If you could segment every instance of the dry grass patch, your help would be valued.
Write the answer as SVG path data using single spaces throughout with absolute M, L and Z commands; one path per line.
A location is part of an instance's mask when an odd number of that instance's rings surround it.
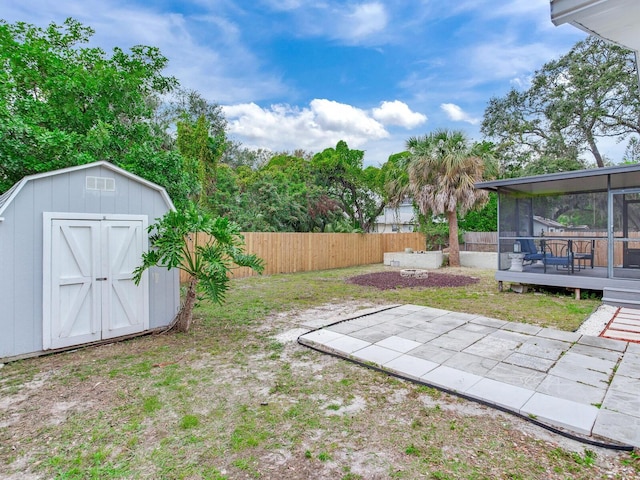
M 498 294 L 489 274 L 481 273 L 477 284 L 445 292 L 414 289 L 386 293 L 344 283 L 347 277 L 382 268 L 371 268 L 236 280 L 225 307 L 200 305 L 194 329 L 188 334 L 157 335 L 7 364 L 0 371 L 0 469 L 6 478 L 124 478 L 141 479 L 172 478 L 358 479 L 421 478 L 444 479 L 557 479 L 632 478 L 637 474 L 634 455 L 595 449 L 561 438 L 512 416 L 328 356 L 298 345 L 289 334 L 308 322 L 380 304 L 417 303 L 511 319 L 503 311 L 536 324 L 549 316 L 548 305 L 556 317 L 569 316 L 568 324 L 578 324 L 597 302 L 579 304 L 569 297 L 542 298 L 532 295 Z M 531 302 L 543 304 L 536 317 Z

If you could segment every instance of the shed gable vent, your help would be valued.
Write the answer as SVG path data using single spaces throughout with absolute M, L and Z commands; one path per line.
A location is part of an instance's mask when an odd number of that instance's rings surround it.
M 86 178 L 86 189 L 88 190 L 111 191 L 115 191 L 115 178 L 104 177 L 88 176 Z

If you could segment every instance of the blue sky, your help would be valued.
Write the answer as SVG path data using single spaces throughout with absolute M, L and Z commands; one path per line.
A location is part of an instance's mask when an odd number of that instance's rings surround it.
M 392 154 L 403 150 L 407 138 L 442 128 L 465 130 L 472 139 L 480 140 L 479 124 L 489 98 L 503 95 L 512 87 L 526 87 L 532 74 L 546 62 L 567 52 L 585 33 L 569 26 L 554 27 L 550 20 L 548 0 L 398 0 L 394 1 L 280 0 L 186 0 L 182 1 L 56 0 L 10 0 L 2 5 L 1 18 L 11 23 L 21 21 L 44 27 L 53 21 L 59 23 L 70 16 L 95 29 L 94 44 L 110 51 L 115 45 L 126 49 L 137 44 L 156 46 L 170 60 L 166 74 L 177 76 L 183 87 L 199 91 L 206 98 L 223 106 L 229 125 L 230 136 L 249 147 L 282 151 L 300 148 L 316 153 L 345 139 L 351 148 L 365 149 L 365 164 L 380 165 Z M 605 155 L 615 156 L 615 145 L 604 146 Z

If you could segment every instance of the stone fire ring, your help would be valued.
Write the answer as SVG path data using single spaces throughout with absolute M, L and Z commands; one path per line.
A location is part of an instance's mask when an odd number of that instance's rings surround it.
M 428 272 L 427 270 L 419 269 L 404 269 L 400 271 L 400 273 L 401 277 L 422 278 L 428 278 Z

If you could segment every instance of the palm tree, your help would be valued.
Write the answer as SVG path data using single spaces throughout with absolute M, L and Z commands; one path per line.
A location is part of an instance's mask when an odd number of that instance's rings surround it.
M 451 266 L 460 266 L 457 214 L 463 215 L 474 207 L 483 205 L 488 200 L 488 192 L 474 188 L 475 183 L 482 180 L 486 166 L 492 163 L 490 151 L 485 144 L 477 144 L 472 146 L 464 133 L 460 131 L 438 130 L 430 134 L 420 137 L 410 137 L 406 143 L 407 149 L 411 155 L 408 168 L 409 176 L 409 189 L 413 196 L 414 202 L 423 215 L 436 214 L 446 214 L 449 225 L 449 262 Z

